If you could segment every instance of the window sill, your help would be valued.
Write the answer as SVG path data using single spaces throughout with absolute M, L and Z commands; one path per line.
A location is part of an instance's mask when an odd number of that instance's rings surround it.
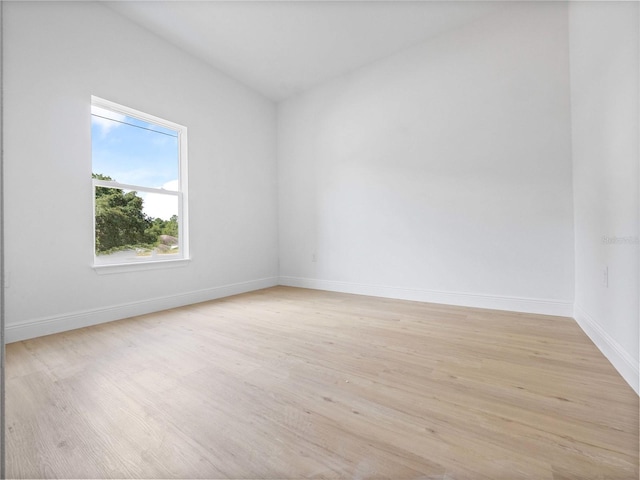
M 108 274 L 124 273 L 138 271 L 142 271 L 162 269 L 184 267 L 190 263 L 190 259 L 183 259 L 150 261 L 142 263 L 130 263 L 110 264 L 98 265 L 94 264 L 92 267 L 96 273 L 101 275 Z

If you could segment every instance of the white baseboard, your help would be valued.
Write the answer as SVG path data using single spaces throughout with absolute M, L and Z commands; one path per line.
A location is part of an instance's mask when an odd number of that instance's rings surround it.
M 588 313 L 580 305 L 575 305 L 574 312 L 574 318 L 583 330 L 603 354 L 631 387 L 640 395 L 640 366 L 636 360 L 614 339 L 603 329 L 593 316 Z
M 6 325 L 5 330 L 5 342 L 9 343 L 168 309 L 262 289 L 279 285 L 416 301 L 548 315 L 574 317 L 580 326 L 636 393 L 640 394 L 640 367 L 630 354 L 600 326 L 598 322 L 581 307 L 564 301 L 437 291 L 384 286 L 285 276 L 281 277 L 271 277 L 179 294 L 106 307 L 58 315 Z
M 567 301 L 511 297 L 505 296 L 489 295 L 416 289 L 344 282 L 285 276 L 280 276 L 279 281 L 280 285 L 373 296 L 425 302 L 519 312 L 572 317 L 573 315 L 573 302 Z
M 9 343 L 98 324 L 196 303 L 248 292 L 278 285 L 278 277 L 270 277 L 261 279 L 195 291 L 112 306 L 63 314 L 12 324 L 5 325 L 5 342 Z

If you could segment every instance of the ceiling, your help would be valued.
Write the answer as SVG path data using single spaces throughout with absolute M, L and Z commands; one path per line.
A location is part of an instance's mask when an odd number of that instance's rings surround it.
M 110 8 L 275 101 L 279 101 L 315 85 L 390 55 L 419 42 L 472 21 L 496 8 L 496 3 L 479 1 L 266 1 L 116 1 L 104 2 Z

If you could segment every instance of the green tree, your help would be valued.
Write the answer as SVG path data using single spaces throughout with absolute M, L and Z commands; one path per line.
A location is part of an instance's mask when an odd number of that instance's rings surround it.
M 159 241 L 159 237 L 163 235 L 167 235 L 178 238 L 178 219 L 177 215 L 173 215 L 169 220 L 164 220 L 160 218 L 155 218 L 151 219 L 150 225 L 145 232 L 147 238 L 147 242 L 157 244 Z
M 143 213 L 143 199 L 134 191 L 126 193 L 121 189 L 106 187 L 97 187 L 95 194 L 95 247 L 97 253 L 118 249 L 123 249 L 129 247 L 148 243 L 149 237 L 146 233 L 153 220 Z M 92 174 L 92 178 L 111 181 L 113 178 L 100 174 Z
M 178 219 L 177 215 L 173 215 L 165 224 L 163 234 L 172 236 L 178 238 Z
M 159 218 L 154 218 L 151 222 L 150 226 L 145 232 L 145 234 L 149 243 L 156 243 L 159 237 L 164 234 L 165 227 L 166 221 Z

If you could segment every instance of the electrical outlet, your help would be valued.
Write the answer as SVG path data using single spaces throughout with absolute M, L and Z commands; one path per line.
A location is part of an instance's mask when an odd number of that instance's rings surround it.
M 606 267 L 603 270 L 603 279 L 602 279 L 604 288 L 608 288 L 609 286 L 609 277 L 608 266 L 604 266 Z

